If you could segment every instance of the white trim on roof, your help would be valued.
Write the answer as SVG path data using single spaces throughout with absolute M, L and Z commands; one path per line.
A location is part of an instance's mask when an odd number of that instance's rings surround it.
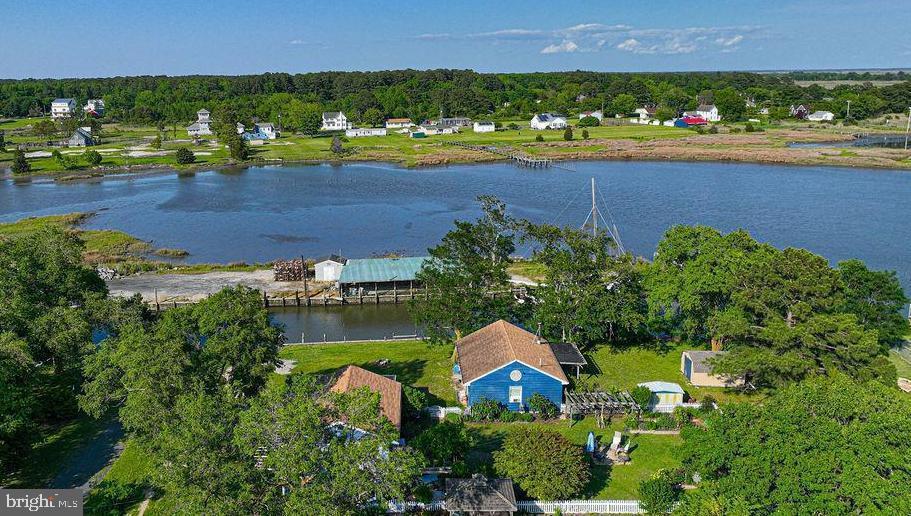
M 537 371 L 558 381 L 563 385 L 567 385 L 570 383 L 537 367 L 528 364 L 518 359 L 515 359 L 489 371 L 467 382 L 462 385 L 467 387 L 476 381 L 513 364 L 518 363 Z M 560 367 L 558 363 L 558 367 Z

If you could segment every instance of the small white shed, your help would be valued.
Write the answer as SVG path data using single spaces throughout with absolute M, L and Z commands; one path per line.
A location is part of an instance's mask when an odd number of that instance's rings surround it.
M 316 261 L 314 265 L 315 281 L 335 282 L 338 281 L 344 266 L 347 262 L 346 258 L 336 255 L 331 255 L 321 258 Z

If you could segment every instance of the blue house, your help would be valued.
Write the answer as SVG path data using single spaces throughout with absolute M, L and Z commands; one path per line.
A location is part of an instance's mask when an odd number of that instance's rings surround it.
M 457 364 L 454 371 L 464 390 L 460 394 L 469 407 L 483 399 L 498 401 L 513 411 L 528 410 L 528 400 L 536 393 L 543 395 L 559 407 L 562 403 L 564 386 L 568 385 L 568 380 L 550 345 L 538 336 L 505 321 L 500 320 L 456 341 Z

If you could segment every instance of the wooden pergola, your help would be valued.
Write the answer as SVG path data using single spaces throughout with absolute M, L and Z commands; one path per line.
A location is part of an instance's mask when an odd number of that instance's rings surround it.
M 605 415 L 609 419 L 615 415 L 641 412 L 641 408 L 627 391 L 621 391 L 615 394 L 604 391 L 595 391 L 591 392 L 568 392 L 565 397 L 564 410 L 572 420 L 575 415 L 597 414 L 599 427 L 603 427 Z

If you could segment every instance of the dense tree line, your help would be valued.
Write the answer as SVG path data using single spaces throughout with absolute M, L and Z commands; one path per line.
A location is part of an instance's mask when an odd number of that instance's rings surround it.
M 715 362 L 715 372 L 743 379 L 745 390 L 771 390 L 812 377 L 839 372 L 861 381 L 876 379 L 893 384 L 897 373 L 886 357 L 889 349 L 909 331 L 901 311 L 908 299 L 894 272 L 869 270 L 860 260 L 844 261 L 834 268 L 823 258 L 803 249 L 780 249 L 758 242 L 743 230 L 725 234 L 705 226 L 676 226 L 667 231 L 650 264 L 619 253 L 609 236 L 512 219 L 501 202 L 487 197 L 481 199 L 483 215 L 477 222 L 457 221 L 456 225 L 430 253 L 432 259 L 418 275 L 428 287 L 428 298 L 412 303 L 412 314 L 433 339 L 446 340 L 475 330 L 501 317 L 539 330 L 547 338 L 573 342 L 585 349 L 606 344 L 621 346 L 653 341 L 656 335 L 669 335 L 729 352 Z M 510 293 L 508 269 L 517 240 L 532 246 L 535 260 L 546 268 L 542 284 L 531 290 L 531 297 L 518 303 Z
M 19 117 L 46 113 L 51 100 L 58 97 L 73 97 L 80 101 L 100 97 L 106 101 L 106 117 L 116 121 L 158 124 L 183 124 L 195 119 L 196 110 L 205 107 L 214 113 L 230 110 L 243 120 L 256 118 L 282 123 L 284 128 L 309 132 L 314 124 L 314 116 L 324 110 L 341 110 L 362 124 L 373 125 L 384 117 L 408 117 L 417 120 L 443 115 L 512 117 L 548 110 L 569 113 L 604 108 L 609 113 L 629 113 L 632 106 L 650 104 L 676 111 L 695 108 L 700 101 L 725 103 L 725 98 L 737 100 L 724 106 L 730 120 L 741 116 L 747 98 L 764 107 L 786 107 L 791 104 L 806 103 L 844 115 L 847 100 L 852 100 L 851 111 L 855 119 L 891 112 L 903 112 L 911 102 L 911 81 L 877 88 L 871 84 L 842 85 L 830 90 L 817 85 L 802 88 L 794 83 L 795 75 L 736 72 L 673 73 L 643 73 L 639 74 L 591 72 L 484 74 L 468 70 L 440 70 L 402 70 L 367 72 L 325 72 L 301 74 L 272 73 L 243 76 L 150 76 L 83 79 L 33 79 L 0 81 L 0 115 Z

